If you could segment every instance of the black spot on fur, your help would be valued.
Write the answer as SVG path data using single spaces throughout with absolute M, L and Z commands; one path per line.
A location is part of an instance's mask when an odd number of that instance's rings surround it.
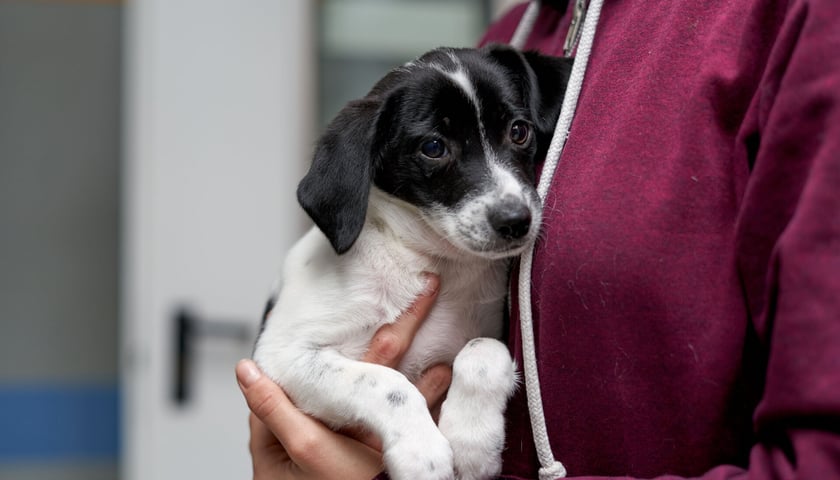
M 493 451 L 499 454 L 503 451 L 505 445 L 504 438 L 502 437 L 498 437 L 494 439 L 493 447 Z
M 277 297 L 273 294 L 267 301 L 263 311 L 259 333 L 261 334 L 264 329 L 269 315 L 275 306 L 276 305 Z
M 407 400 L 407 394 L 401 391 L 396 390 L 388 393 L 386 399 L 392 407 L 398 407 L 404 405 Z
M 277 299 L 276 295 L 269 296 L 269 298 L 264 308 L 260 323 L 260 326 L 252 348 L 251 357 L 253 357 L 257 342 L 261 336 L 264 331 L 265 327 L 267 323 L 268 316 L 275 306 Z
M 362 374 L 355 378 L 353 382 L 354 387 L 359 387 L 366 379 L 366 374 Z

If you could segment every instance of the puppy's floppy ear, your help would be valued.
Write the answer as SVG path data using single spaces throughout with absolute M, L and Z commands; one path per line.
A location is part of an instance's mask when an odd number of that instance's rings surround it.
M 492 45 L 485 47 L 487 51 L 514 79 L 526 103 L 530 106 L 537 131 L 541 155 L 547 150 L 563 101 L 573 61 L 571 58 L 547 56 L 534 51 L 521 52 L 508 46 L 500 45 Z
M 299 184 L 297 191 L 298 201 L 322 232 L 326 235 L 335 251 L 340 255 L 349 250 L 361 232 L 364 223 L 373 173 L 375 131 L 381 102 L 370 96 L 348 104 L 329 125 L 317 144 L 312 164 L 309 171 Z
M 552 134 L 561 109 L 573 62 L 572 58 L 547 56 L 533 51 L 522 52 L 533 73 L 532 86 L 534 82 L 539 96 L 537 119 L 538 128 L 546 130 Z

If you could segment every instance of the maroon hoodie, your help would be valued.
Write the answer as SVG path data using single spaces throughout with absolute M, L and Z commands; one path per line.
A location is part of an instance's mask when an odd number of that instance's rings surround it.
M 548 430 L 555 455 L 573 476 L 692 477 L 707 479 L 840 479 L 840 0 L 677 0 L 665 1 L 605 1 L 570 136 L 546 202 L 544 231 L 535 255 L 532 279 L 536 347 Z M 535 478 L 538 469 L 522 387 L 509 408 L 504 469 L 507 478 Z M 560 56 L 571 16 L 565 1 L 543 6 L 526 48 Z M 491 28 L 483 42 L 508 42 L 523 11 L 520 6 Z M 518 317 L 513 314 L 510 343 L 521 365 Z

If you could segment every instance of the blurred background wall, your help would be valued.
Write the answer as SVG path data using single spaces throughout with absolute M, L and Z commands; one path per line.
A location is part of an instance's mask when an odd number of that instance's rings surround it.
M 346 101 L 363 95 L 382 74 L 435 46 L 473 46 L 489 22 L 514 1 L 459 0 L 0 0 L 0 479 L 124 479 L 241 478 L 249 476 L 245 409 L 232 375 L 234 361 L 248 355 L 262 305 L 287 249 L 307 225 L 294 200 L 294 186 L 308 163 L 311 146 L 321 129 Z M 192 327 L 187 355 L 177 350 L 179 312 L 189 312 Z M 189 395 L 177 396 L 178 377 Z
M 117 2 L 44 2 L 0 1 L 0 479 L 115 479 L 118 453 L 117 332 L 119 214 L 118 207 L 122 9 Z

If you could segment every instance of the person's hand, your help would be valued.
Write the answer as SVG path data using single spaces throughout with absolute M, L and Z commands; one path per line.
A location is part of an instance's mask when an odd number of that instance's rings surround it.
M 298 410 L 279 386 L 261 372 L 251 360 L 241 360 L 236 367 L 236 376 L 249 407 L 250 445 L 255 480 L 270 479 L 371 479 L 383 469 L 379 440 L 373 435 L 354 432 L 336 433 L 317 420 Z M 397 366 L 434 302 L 438 291 L 439 279 L 435 276 L 429 276 L 429 287 L 395 323 L 381 328 L 375 335 L 363 360 L 391 367 Z M 439 365 L 428 369 L 416 384 L 434 412 L 442 401 L 451 379 L 451 369 L 447 366 Z

